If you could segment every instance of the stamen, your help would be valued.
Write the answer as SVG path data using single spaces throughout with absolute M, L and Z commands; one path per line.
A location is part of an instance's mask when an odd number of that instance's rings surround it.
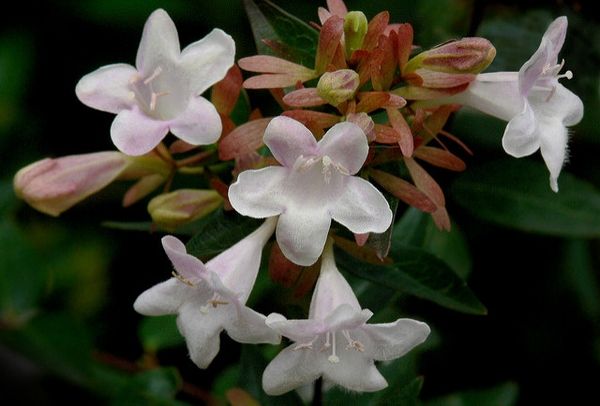
M 336 354 L 336 343 L 335 332 L 332 332 L 332 356 L 331 354 L 328 358 L 328 361 L 331 363 L 339 363 L 339 358 Z
M 147 85 L 151 82 L 157 77 L 159 76 L 162 71 L 162 69 L 159 65 L 154 71 L 151 76 L 150 76 L 143 81 L 144 84 Z
M 156 93 L 152 92 L 151 95 L 151 99 L 149 107 L 151 111 L 154 111 L 156 107 L 156 104 L 158 97 L 164 96 L 169 94 L 168 92 L 164 92 Z
M 306 343 L 300 343 L 296 345 L 293 349 L 295 351 L 301 349 L 310 349 L 314 348 L 312 347 L 314 342 L 318 337 L 319 336 L 315 336 L 312 340 Z
M 353 348 L 357 351 L 362 352 L 364 352 L 364 345 L 359 341 L 352 339 L 348 330 L 343 330 L 342 333 L 346 339 L 348 343 L 345 349 L 348 350 L 352 348 Z
M 573 78 L 573 74 L 572 71 L 568 70 L 563 74 L 557 76 L 557 79 L 565 78 L 569 80 Z
M 172 276 L 176 278 L 183 283 L 191 287 L 195 287 L 195 284 L 183 276 L 179 274 L 175 271 L 172 271 Z
M 330 332 L 327 332 L 326 335 L 326 343 L 325 341 L 323 348 L 319 351 L 324 351 L 331 347 L 330 338 Z

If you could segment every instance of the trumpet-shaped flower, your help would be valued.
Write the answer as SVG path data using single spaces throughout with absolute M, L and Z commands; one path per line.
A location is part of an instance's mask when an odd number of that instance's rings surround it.
M 365 324 L 373 313 L 367 309 L 361 309 L 357 299 L 348 283 L 335 266 L 332 243 L 328 242 L 323 255 L 321 272 L 312 298 L 308 320 L 288 320 L 282 315 L 274 313 L 267 316 L 266 324 L 294 342 L 275 357 L 265 370 L 263 376 L 263 388 L 269 395 L 279 395 L 309 383 L 320 377 L 351 390 L 363 392 L 377 391 L 386 387 L 387 382 L 374 365 L 375 360 L 392 360 L 402 356 L 426 339 L 430 331 L 429 327 L 424 323 L 409 319 L 399 319 L 392 323 L 378 324 Z
M 276 219 L 268 219 L 262 226 L 233 246 L 205 264 L 195 257 L 187 253 L 184 244 L 173 236 L 167 236 L 162 239 L 163 247 L 175 269 L 172 278 L 153 287 L 141 294 L 134 303 L 135 310 L 143 315 L 153 316 L 177 314 L 177 324 L 181 334 L 185 337 L 191 358 L 198 367 L 206 368 L 218 353 L 220 345 L 219 334 L 224 328 L 231 338 L 242 343 L 268 343 L 277 344 L 280 340 L 280 336 L 265 325 L 265 316 L 252 310 L 245 305 L 255 281 L 261 261 L 261 251 L 273 232 Z
M 229 198 L 233 207 L 243 215 L 258 218 L 265 218 L 279 215 L 276 233 L 277 240 L 282 251 L 287 258 L 300 265 L 309 265 L 315 263 L 323 249 L 332 219 L 347 227 L 354 233 L 383 232 L 391 225 L 392 214 L 387 202 L 381 193 L 367 181 L 354 175 L 360 170 L 368 154 L 367 139 L 362 129 L 355 124 L 347 122 L 335 124 L 318 143 L 309 130 L 302 124 L 290 118 L 282 116 L 273 119 L 265 130 L 264 141 L 274 156 L 283 166 L 275 166 L 242 172 L 229 190 Z
M 481 74 L 470 85 L 466 91 L 451 98 L 453 102 L 467 105 L 508 122 L 502 141 L 506 153 L 518 158 L 532 154 L 539 149 L 550 173 L 550 185 L 553 191 L 558 192 L 557 180 L 566 157 L 568 134 L 567 127 L 577 124 L 583 118 L 583 104 L 580 98 L 561 85 L 558 80 L 562 78 L 572 79 L 571 70 L 559 75 L 565 61 L 558 63 L 558 56 L 565 39 L 567 27 L 567 18 L 563 16 L 558 18 L 548 27 L 537 50 L 518 72 L 501 72 Z
M 203 39 L 193 43 L 181 51 L 176 27 L 166 12 L 160 9 L 152 13 L 145 25 L 136 60 L 136 67 L 126 64 L 116 64 L 105 66 L 83 77 L 76 86 L 76 94 L 83 103 L 93 108 L 117 114 L 111 128 L 112 140 L 119 150 L 130 155 L 141 155 L 153 149 L 170 130 L 177 137 L 193 145 L 203 145 L 215 142 L 221 134 L 222 126 L 219 115 L 211 103 L 199 95 L 224 77 L 234 61 L 235 45 L 231 36 L 216 28 Z

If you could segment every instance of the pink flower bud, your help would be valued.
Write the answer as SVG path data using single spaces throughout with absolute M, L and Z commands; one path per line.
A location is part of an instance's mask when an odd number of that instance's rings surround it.
M 317 85 L 317 89 L 318 95 L 332 105 L 336 106 L 348 100 L 352 99 L 359 85 L 359 76 L 355 71 L 347 69 L 343 69 L 333 72 L 327 72 L 322 75 Z
M 211 190 L 181 189 L 170 193 L 162 194 L 152 199 L 148 205 L 148 211 L 154 222 L 168 230 L 171 230 L 179 226 L 200 218 L 210 213 L 223 203 L 223 198 L 216 191 Z
M 33 207 L 42 212 L 53 216 L 57 216 L 85 198 L 105 187 L 119 177 L 131 163 L 130 158 L 119 152 L 108 151 L 87 154 L 73 155 L 54 159 L 48 158 L 38 161 L 27 166 L 18 171 L 14 178 L 14 185 L 15 193 Z

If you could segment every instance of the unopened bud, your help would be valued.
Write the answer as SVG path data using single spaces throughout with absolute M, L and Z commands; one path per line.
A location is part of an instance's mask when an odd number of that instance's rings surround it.
M 173 192 L 160 195 L 152 199 L 149 203 L 147 209 L 154 222 L 166 229 L 171 230 L 177 227 L 205 216 L 217 208 L 223 203 L 223 199 L 215 190 L 180 189 Z
M 490 65 L 496 54 L 495 48 L 490 41 L 484 38 L 476 37 L 468 37 L 460 40 L 452 41 L 419 54 L 409 61 L 404 72 L 407 73 L 413 72 L 418 69 L 426 69 L 434 71 L 449 73 L 465 73 L 476 74 L 482 71 Z
M 57 216 L 77 203 L 108 185 L 119 177 L 127 169 L 131 162 L 130 158 L 124 154 L 113 151 L 74 155 L 53 159 L 48 158 L 31 164 L 18 171 L 14 178 L 13 184 L 16 195 L 26 201 L 29 205 L 42 212 L 53 216 Z
M 359 86 L 360 81 L 358 73 L 352 70 L 347 69 L 344 69 L 333 72 L 327 72 L 322 75 L 317 85 L 317 89 L 318 95 L 332 105 L 336 106 L 344 102 L 353 98 L 355 93 Z
M 374 129 L 375 129 L 375 125 L 371 117 L 366 113 L 363 112 L 359 113 L 351 113 L 346 116 L 346 121 L 351 122 L 359 126 L 363 131 L 367 137 L 369 142 L 374 141 L 376 135 Z
M 363 42 L 368 29 L 368 21 L 364 13 L 357 11 L 352 11 L 347 13 L 344 19 L 344 31 L 345 41 L 346 55 L 349 59 L 354 51 L 362 48 Z

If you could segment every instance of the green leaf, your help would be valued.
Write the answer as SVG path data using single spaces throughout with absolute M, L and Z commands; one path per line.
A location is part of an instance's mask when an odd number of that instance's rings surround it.
M 565 242 L 565 246 L 563 262 L 563 269 L 566 274 L 567 279 L 583 312 L 592 320 L 597 320 L 600 328 L 600 281 L 594 268 L 593 261 L 588 241 L 579 240 L 571 240 Z
M 442 231 L 437 228 L 430 215 L 410 206 L 395 227 L 393 235 L 393 240 L 397 243 L 403 245 L 421 248 L 442 260 L 452 268 L 461 278 L 466 279 L 471 270 L 471 258 L 467 244 L 462 233 L 455 223 L 450 231 Z
M 182 405 L 184 403 L 173 400 L 182 383 L 181 378 L 178 372 L 175 368 L 158 368 L 135 374 L 116 396 L 112 403 L 115 405 L 131 405 L 138 404 L 161 405 Z
M 364 262 L 358 264 L 356 258 L 340 250 L 336 250 L 336 261 L 341 268 L 362 278 L 384 286 L 408 293 L 415 296 L 432 301 L 442 306 L 461 312 L 480 315 L 486 314 L 487 310 L 475 296 L 463 280 L 459 278 L 449 266 L 431 254 L 421 249 L 402 246 L 394 244 L 390 257 L 394 259 L 393 264 L 378 265 Z
M 143 346 L 146 351 L 154 352 L 166 348 L 177 346 L 183 344 L 185 340 L 181 334 L 180 334 L 176 324 L 176 316 L 172 315 L 166 315 L 168 316 L 148 317 L 144 318 L 140 324 L 138 334 Z
M 267 0 L 244 0 L 244 4 L 251 26 L 255 40 L 258 53 L 263 54 L 277 55 L 288 60 L 313 68 L 318 41 L 318 32 L 309 25 Z M 278 52 L 276 52 L 265 44 L 263 40 L 273 41 L 277 43 Z
M 423 403 L 424 406 L 509 406 L 515 405 L 518 397 L 518 386 L 512 382 L 508 382 L 501 385 L 489 389 L 468 391 L 453 394 L 428 401 Z
M 474 216 L 497 224 L 530 232 L 580 238 L 600 237 L 600 192 L 590 184 L 564 172 L 559 177 L 560 192 L 553 194 L 548 183 L 548 172 L 543 164 L 527 159 L 511 159 L 498 161 L 471 168 L 459 177 L 451 186 L 451 194 L 455 201 Z
M 260 220 L 239 216 L 232 213 L 226 213 L 222 210 L 218 210 L 205 217 L 198 225 L 197 234 L 192 237 L 186 245 L 188 253 L 200 258 L 209 257 L 218 254 L 227 249 L 255 230 L 260 224 Z

